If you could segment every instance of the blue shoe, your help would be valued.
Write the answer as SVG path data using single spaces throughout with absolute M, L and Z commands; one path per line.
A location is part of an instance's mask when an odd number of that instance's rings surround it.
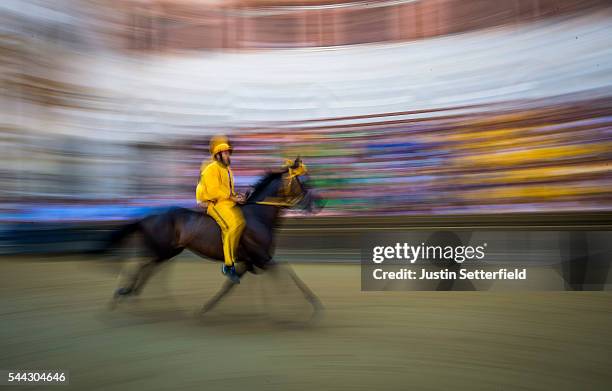
M 222 267 L 222 274 L 223 274 L 230 279 L 233 283 L 238 284 L 240 283 L 240 278 L 236 271 L 235 267 L 233 266 L 230 267 L 224 264 Z

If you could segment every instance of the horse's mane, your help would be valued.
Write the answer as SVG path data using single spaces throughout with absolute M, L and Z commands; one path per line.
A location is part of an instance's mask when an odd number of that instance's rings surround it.
M 272 181 L 281 177 L 283 173 L 282 171 L 269 171 L 260 179 L 255 184 L 253 190 L 250 194 L 247 200 L 248 201 L 252 200 L 260 194 Z

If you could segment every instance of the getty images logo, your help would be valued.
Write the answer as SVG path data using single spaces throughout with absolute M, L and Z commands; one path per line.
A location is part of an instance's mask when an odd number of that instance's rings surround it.
M 375 264 L 380 264 L 386 260 L 404 260 L 414 264 L 419 259 L 427 260 L 430 259 L 438 259 L 453 260 L 458 263 L 473 259 L 483 259 L 485 255 L 484 251 L 488 243 L 484 243 L 480 246 L 427 246 L 423 243 L 417 246 L 413 246 L 406 243 L 396 243 L 395 246 L 377 246 L 373 247 L 372 260 Z

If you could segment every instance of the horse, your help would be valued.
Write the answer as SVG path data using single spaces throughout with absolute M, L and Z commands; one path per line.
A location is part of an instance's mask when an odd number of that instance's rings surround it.
M 299 156 L 292 164 L 280 170 L 270 171 L 257 182 L 243 204 L 238 204 L 244 216 L 246 225 L 241 237 L 237 252 L 237 273 L 241 277 L 248 272 L 254 273 L 271 271 L 287 273 L 313 308 L 315 316 L 323 308 L 322 303 L 289 266 L 281 267 L 273 258 L 275 230 L 281 216 L 281 211 L 286 208 L 300 207 L 311 213 L 322 207 L 322 199 L 313 193 L 301 176 L 290 175 L 292 171 L 303 165 Z M 220 226 L 205 211 L 174 207 L 162 213 L 151 215 L 129 224 L 114 232 L 107 248 L 116 247 L 127 237 L 138 232 L 142 234 L 145 249 L 152 255 L 150 259 L 142 264 L 125 285 L 115 291 L 112 303 L 113 308 L 118 299 L 140 294 L 147 281 L 161 264 L 170 260 L 186 249 L 204 258 L 219 262 L 224 261 Z M 203 307 L 200 313 L 203 314 L 209 311 L 237 285 L 227 279 L 221 288 Z

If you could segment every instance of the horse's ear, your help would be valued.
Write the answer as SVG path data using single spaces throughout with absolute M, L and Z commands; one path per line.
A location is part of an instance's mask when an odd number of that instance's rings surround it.
M 301 159 L 299 155 L 298 155 L 294 161 L 293 165 L 292 166 L 293 169 L 295 169 L 299 167 L 301 163 Z

